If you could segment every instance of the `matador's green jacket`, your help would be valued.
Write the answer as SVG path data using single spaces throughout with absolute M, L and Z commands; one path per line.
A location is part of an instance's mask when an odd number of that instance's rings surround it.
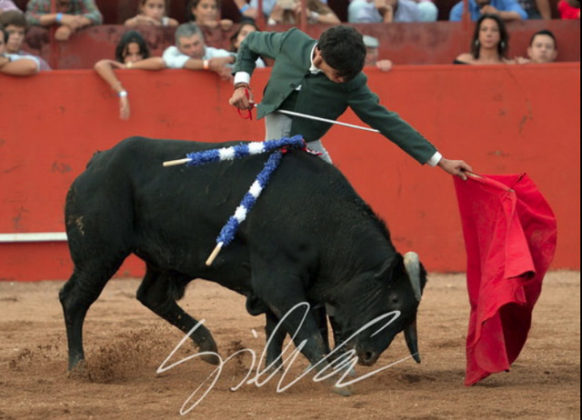
M 336 120 L 349 106 L 361 120 L 379 131 L 423 165 L 436 153 L 436 148 L 417 131 L 393 112 L 380 105 L 378 96 L 371 92 L 367 85 L 367 77 L 361 72 L 351 81 L 344 83 L 334 83 L 322 73 L 313 74 L 309 71 L 311 64 L 311 52 L 317 41 L 295 28 L 285 32 L 253 32 L 248 35 L 240 47 L 233 72 L 242 71 L 252 75 L 258 55 L 275 59 L 270 79 L 265 89 L 263 98 L 258 107 L 258 119 L 280 108 Z M 299 118 L 293 118 L 290 135 L 302 134 L 306 142 L 319 139 L 331 128 L 330 124 Z M 297 86 L 301 86 L 300 91 L 296 91 Z

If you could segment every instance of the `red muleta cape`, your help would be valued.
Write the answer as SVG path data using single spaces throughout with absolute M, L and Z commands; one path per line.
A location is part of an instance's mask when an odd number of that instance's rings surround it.
M 509 370 L 510 365 L 515 361 L 524 345 L 530 328 L 532 310 L 540 294 L 543 278 L 553 258 L 556 246 L 557 230 L 556 219 L 547 202 L 526 174 L 518 175 L 492 175 L 470 178 L 464 182 L 455 176 L 455 185 L 460 212 L 467 255 L 467 284 L 471 310 L 466 346 L 467 363 L 465 385 L 472 385 L 493 373 Z

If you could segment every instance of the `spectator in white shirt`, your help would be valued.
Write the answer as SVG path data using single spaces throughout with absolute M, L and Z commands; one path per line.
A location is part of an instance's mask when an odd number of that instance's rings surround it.
M 175 33 L 175 46 L 171 46 L 166 49 L 162 56 L 167 68 L 176 69 L 181 68 L 191 70 L 207 70 L 215 72 L 224 80 L 232 80 L 231 67 L 235 60 L 235 54 L 225 50 L 206 46 L 204 40 L 203 34 L 198 26 L 192 22 L 179 25 Z
M 9 39 L 9 35 L 4 28 L 0 26 L 0 73 L 15 76 L 30 76 L 38 73 L 40 66 L 39 60 L 32 56 L 13 54 L 6 53 L 6 44 Z

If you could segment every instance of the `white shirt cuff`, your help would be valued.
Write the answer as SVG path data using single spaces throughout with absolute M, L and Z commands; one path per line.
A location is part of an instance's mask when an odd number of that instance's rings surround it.
M 441 155 L 438 151 L 433 154 L 433 155 L 427 162 L 428 165 L 432 167 L 436 166 L 440 161 L 442 158 L 442 153 Z
M 238 83 L 243 83 L 250 84 L 250 75 L 249 73 L 240 71 L 236 73 L 234 79 L 234 83 L 235 85 Z

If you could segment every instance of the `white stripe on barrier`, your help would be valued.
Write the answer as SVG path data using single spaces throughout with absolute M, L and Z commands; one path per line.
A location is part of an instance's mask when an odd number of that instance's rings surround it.
M 30 242 L 38 242 L 61 241 L 67 241 L 67 236 L 65 232 L 35 232 L 33 233 L 0 233 L 0 243 Z

